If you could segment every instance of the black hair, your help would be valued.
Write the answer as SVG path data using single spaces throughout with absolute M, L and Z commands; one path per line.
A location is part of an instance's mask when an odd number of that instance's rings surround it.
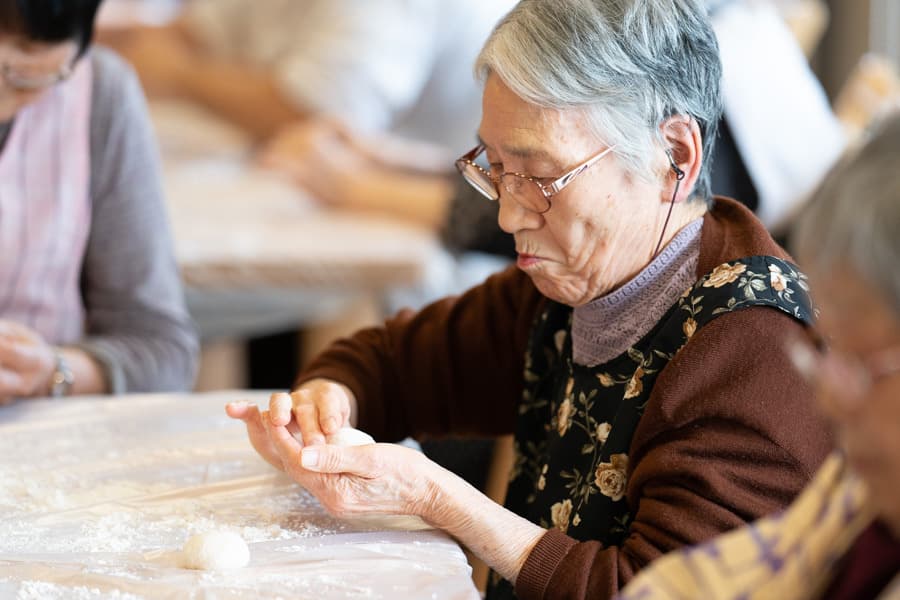
M 86 50 L 92 40 L 96 13 L 102 0 L 0 0 L 0 31 L 24 37 L 26 40 L 51 43 L 60 43 L 72 40 L 77 43 L 79 56 Z

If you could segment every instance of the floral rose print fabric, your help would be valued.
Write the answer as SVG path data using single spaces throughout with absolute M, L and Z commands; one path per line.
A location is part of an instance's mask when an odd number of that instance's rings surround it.
M 589 368 L 573 363 L 570 333 L 572 308 L 552 302 L 536 321 L 525 360 L 525 384 L 515 439 L 516 457 L 507 494 L 507 507 L 544 528 L 556 528 L 579 540 L 596 540 L 606 545 L 620 545 L 629 533 L 633 512 L 627 494 L 630 443 L 659 374 L 703 326 L 722 315 L 753 306 L 770 306 L 811 324 L 812 312 L 805 276 L 793 265 L 771 256 L 754 256 L 719 266 L 688 289 L 644 338 L 621 355 L 604 364 Z M 514 597 L 510 584 L 492 574 L 488 595 L 490 599 Z

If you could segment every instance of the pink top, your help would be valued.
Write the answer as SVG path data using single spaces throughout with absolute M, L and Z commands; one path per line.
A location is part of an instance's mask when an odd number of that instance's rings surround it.
M 91 222 L 90 179 L 90 114 L 92 83 L 91 61 L 80 61 L 71 78 L 51 88 L 36 101 L 17 114 L 0 158 L 0 317 L 32 327 L 52 344 L 74 343 L 83 336 L 85 311 L 80 290 L 79 277 Z

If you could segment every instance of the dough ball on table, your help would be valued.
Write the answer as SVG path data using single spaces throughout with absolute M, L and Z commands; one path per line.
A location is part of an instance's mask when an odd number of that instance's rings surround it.
M 228 531 L 210 531 L 192 536 L 185 544 L 182 551 L 182 566 L 189 569 L 212 570 L 238 568 L 246 566 L 249 562 L 249 549 L 246 543 L 238 534 Z
M 350 427 L 344 427 L 332 434 L 326 436 L 326 443 L 339 446 L 356 446 L 374 444 L 375 440 L 368 434 L 360 430 Z M 294 437 L 303 445 L 303 439 L 301 433 L 295 433 Z
M 349 427 L 345 427 L 332 434 L 327 436 L 326 440 L 328 444 L 343 446 L 356 446 L 374 444 L 375 440 L 368 434 L 358 429 Z

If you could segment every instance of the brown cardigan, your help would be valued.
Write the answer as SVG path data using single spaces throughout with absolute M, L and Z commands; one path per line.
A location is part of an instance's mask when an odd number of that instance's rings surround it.
M 631 444 L 627 497 L 635 516 L 629 537 L 621 547 L 605 548 L 597 542 L 580 542 L 554 529 L 548 531 L 532 551 L 517 579 L 516 594 L 521 598 L 612 598 L 646 563 L 675 548 L 695 544 L 787 505 L 808 481 L 831 448 L 831 435 L 814 407 L 811 390 L 792 369 L 784 351 L 788 338 L 803 334 L 803 325 L 774 308 L 755 307 L 722 315 L 698 331 L 660 374 Z M 359 404 L 358 426 L 378 439 L 397 440 L 409 435 L 477 434 L 495 435 L 512 433 L 522 392 L 525 349 L 533 321 L 546 301 L 522 272 L 512 267 L 459 297 L 442 300 L 418 312 L 404 311 L 379 328 L 369 329 L 334 344 L 302 373 L 297 384 L 319 376 L 343 382 L 354 392 Z M 748 209 L 731 200 L 719 198 L 704 220 L 697 279 L 726 261 L 753 255 L 787 256 Z

